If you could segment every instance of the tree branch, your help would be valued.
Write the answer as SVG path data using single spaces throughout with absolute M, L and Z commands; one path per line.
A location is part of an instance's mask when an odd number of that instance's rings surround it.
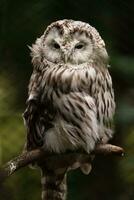
M 108 144 L 101 144 L 97 146 L 96 145 L 96 149 L 90 155 L 80 151 L 78 152 L 71 152 L 60 154 L 51 154 L 41 149 L 37 149 L 27 152 L 24 153 L 6 163 L 3 167 L 0 168 L 0 183 L 1 183 L 9 176 L 13 174 L 13 173 L 21 168 L 26 166 L 36 161 L 37 162 L 40 164 L 43 160 L 43 164 L 49 169 L 53 169 L 54 170 L 60 168 L 68 167 L 73 165 L 76 162 L 84 163 L 86 162 L 90 162 L 91 160 L 91 155 L 97 154 L 101 154 L 105 155 L 112 154 L 120 156 L 123 156 L 124 154 L 124 150 L 120 147 L 114 145 Z

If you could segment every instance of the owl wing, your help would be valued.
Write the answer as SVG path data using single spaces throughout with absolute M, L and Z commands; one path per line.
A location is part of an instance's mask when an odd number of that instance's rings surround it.
M 41 126 L 41 111 L 40 113 L 41 107 L 40 102 L 40 98 L 42 91 L 41 87 L 42 75 L 41 71 L 34 70 L 31 76 L 30 82 L 29 84 L 28 93 L 27 106 L 25 111 L 23 115 L 24 119 L 24 121 L 27 131 L 27 140 L 26 149 L 29 150 L 36 148 L 38 146 L 42 146 L 43 142 L 42 136 L 43 126 Z
M 109 73 L 108 69 L 104 68 L 106 69 L 98 70 L 97 71 L 95 83 L 95 84 L 92 85 L 92 97 L 93 95 L 95 100 L 97 111 L 97 118 L 99 127 L 98 132 L 99 130 L 99 134 L 102 140 L 102 142 L 106 143 L 113 135 L 113 118 L 115 111 L 114 90 L 113 92 L 113 90 L 111 77 Z

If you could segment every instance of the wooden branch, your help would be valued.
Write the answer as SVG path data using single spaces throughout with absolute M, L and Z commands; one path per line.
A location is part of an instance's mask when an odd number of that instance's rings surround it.
M 70 152 L 62 154 L 51 154 L 42 150 L 43 149 L 37 149 L 27 152 L 24 153 L 6 163 L 3 167 L 0 168 L 0 183 L 1 183 L 9 176 L 13 174 L 13 173 L 21 168 L 26 166 L 30 164 L 31 163 L 35 162 L 35 161 L 39 163 L 39 164 L 43 162 L 43 163 L 48 169 L 52 169 L 54 170 L 60 168 L 68 167 L 73 165 L 76 162 L 84 163 L 86 162 L 90 162 L 91 160 L 91 155 L 87 154 L 83 152 Z M 94 154 L 104 154 L 102 155 L 112 154 L 122 156 L 124 155 L 124 150 L 120 147 L 109 144 L 101 144 L 96 147 L 96 149 L 91 153 Z
M 92 153 L 98 154 L 102 154 L 106 155 L 111 154 L 120 156 L 124 156 L 124 149 L 118 146 L 113 145 L 109 144 L 101 144 L 97 146 L 96 145 L 95 151 Z

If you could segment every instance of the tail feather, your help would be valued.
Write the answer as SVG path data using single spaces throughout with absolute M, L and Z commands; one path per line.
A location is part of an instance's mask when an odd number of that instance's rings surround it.
M 51 171 L 46 170 L 42 169 L 42 176 L 41 180 L 42 188 L 42 200 L 66 200 L 67 191 L 66 176 L 66 170 Z

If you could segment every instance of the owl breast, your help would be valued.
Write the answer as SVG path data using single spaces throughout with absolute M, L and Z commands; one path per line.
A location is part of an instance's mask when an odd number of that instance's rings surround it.
M 53 110 L 54 116 L 51 121 L 52 127 L 48 129 L 45 135 L 45 147 L 55 152 L 63 152 L 69 149 L 82 148 L 89 152 L 94 148 L 95 143 L 99 140 L 97 123 L 96 114 L 96 108 L 94 100 L 90 94 L 94 84 L 95 78 L 96 73 L 93 67 L 89 67 L 88 65 L 82 65 L 78 67 L 59 66 L 61 67 L 47 68 L 44 72 L 42 87 L 43 93 L 41 99 L 43 105 L 44 103 L 44 108 L 47 112 L 49 114 L 51 110 Z
M 52 102 L 58 98 L 60 98 L 63 94 L 67 94 L 71 92 L 83 92 L 88 94 L 88 95 L 92 93 L 93 88 L 93 84 L 95 81 L 96 76 L 96 72 L 95 69 L 87 64 L 82 65 L 74 66 L 71 67 L 66 65 L 55 66 L 51 68 L 51 67 L 46 68 L 44 72 L 42 86 L 43 89 L 42 102 L 47 99 L 47 100 Z

